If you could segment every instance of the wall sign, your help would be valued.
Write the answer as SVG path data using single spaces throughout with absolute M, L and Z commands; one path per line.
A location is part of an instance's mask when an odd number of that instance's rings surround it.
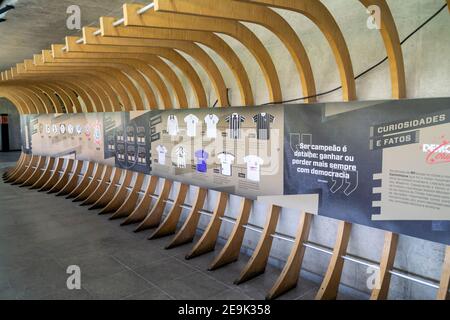
M 30 153 L 53 156 L 69 156 L 77 159 L 94 161 L 242 196 L 254 199 L 258 196 L 312 194 L 319 194 L 318 214 L 338 219 L 435 241 L 450 244 L 450 98 L 434 99 L 406 100 L 231 108 L 167 110 L 61 115 L 30 115 L 22 117 L 23 150 Z
M 384 101 L 285 106 L 285 194 L 297 194 L 320 193 L 319 214 L 374 227 L 445 243 L 450 245 L 450 99 L 424 99 L 414 100 Z

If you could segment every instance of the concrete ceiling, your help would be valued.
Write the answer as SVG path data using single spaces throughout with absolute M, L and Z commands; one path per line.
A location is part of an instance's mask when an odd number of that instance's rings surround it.
M 100 16 L 111 16 L 122 17 L 122 3 L 148 3 L 152 1 L 114 0 L 18 0 L 16 1 L 5 1 L 0 7 L 2 7 L 10 2 L 14 3 L 16 9 L 9 11 L 4 17 L 8 20 L 0 24 L 0 71 L 7 69 L 26 59 L 32 58 L 34 54 L 40 53 L 44 49 L 49 49 L 51 44 L 64 42 L 64 37 L 68 35 L 80 35 L 82 32 L 75 30 L 69 30 L 66 26 L 66 21 L 69 16 L 66 12 L 68 7 L 72 5 L 78 5 L 81 10 L 81 26 L 89 25 L 98 26 L 98 20 Z

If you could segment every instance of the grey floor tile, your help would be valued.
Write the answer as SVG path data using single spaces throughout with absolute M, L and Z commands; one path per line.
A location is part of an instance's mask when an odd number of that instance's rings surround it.
M 133 272 L 129 271 L 122 272 L 100 278 L 93 280 L 84 281 L 84 287 L 88 292 L 95 299 L 111 300 L 122 299 L 128 297 L 137 292 L 142 292 L 152 287 Z
M 141 267 L 135 269 L 136 272 L 150 282 L 156 285 L 161 286 L 165 283 L 185 277 L 193 273 L 197 272 L 197 270 L 185 264 L 174 258 L 170 257 L 165 259 L 159 260 L 148 265 Z
M 165 293 L 161 290 L 155 287 L 149 289 L 139 293 L 126 297 L 125 300 L 171 300 L 171 297 Z
M 174 280 L 161 284 L 161 289 L 168 293 L 176 299 L 184 299 L 197 300 L 208 299 L 217 295 L 225 291 L 230 289 L 230 288 L 212 278 L 207 276 L 200 272 L 196 272 L 185 277 Z

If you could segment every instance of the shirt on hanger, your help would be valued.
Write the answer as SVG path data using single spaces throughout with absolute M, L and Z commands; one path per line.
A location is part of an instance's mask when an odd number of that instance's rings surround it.
M 243 160 L 247 165 L 247 179 L 252 181 L 259 182 L 260 180 L 260 166 L 265 162 L 260 157 L 253 155 L 248 155 L 250 156 L 246 156 Z
M 232 154 L 223 152 L 218 155 L 218 159 L 220 160 L 221 164 L 221 174 L 227 176 L 232 176 L 232 165 L 234 161 L 235 157 Z
M 195 137 L 196 135 L 196 128 L 199 121 L 199 120 L 195 115 L 191 114 L 190 114 L 184 118 L 184 122 L 186 123 L 187 127 L 187 136 L 190 137 Z
M 240 139 L 241 137 L 241 123 L 245 121 L 245 117 L 237 113 L 233 113 L 225 118 L 225 120 L 229 125 L 229 135 L 228 135 L 230 139 Z
M 274 120 L 274 116 L 270 114 L 266 113 L 261 113 L 254 116 L 253 119 L 256 124 L 257 128 L 257 139 L 260 140 L 269 140 L 270 138 L 270 127 Z
M 158 145 L 156 149 L 158 153 L 158 163 L 161 165 L 165 165 L 166 159 L 166 155 L 168 151 L 166 147 L 162 145 Z
M 178 146 L 175 151 L 175 152 L 177 159 L 177 167 L 180 168 L 186 168 L 186 152 L 183 146 Z
M 209 155 L 206 151 L 202 150 L 199 150 L 195 152 L 195 156 L 197 160 L 197 163 L 196 168 L 198 172 L 203 172 L 201 173 L 207 172 L 207 162 L 206 162 L 209 156 Z
M 167 122 L 167 130 L 170 136 L 174 136 L 178 135 L 179 130 L 178 121 L 177 117 L 174 115 L 169 115 Z
M 207 137 L 210 138 L 216 138 L 217 132 L 217 125 L 219 121 L 219 118 L 214 114 L 208 114 L 204 119 L 205 122 L 207 126 Z

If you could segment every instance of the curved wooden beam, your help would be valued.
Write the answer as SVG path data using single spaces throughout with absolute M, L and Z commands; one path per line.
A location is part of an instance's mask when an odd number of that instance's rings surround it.
M 76 160 L 76 164 L 73 165 L 73 168 L 72 173 L 66 184 L 60 189 L 56 195 L 57 196 L 65 196 L 71 192 L 77 185 L 84 163 L 82 160 Z
M 72 190 L 64 190 L 64 194 L 65 193 L 67 192 L 66 197 L 66 199 L 71 199 L 75 197 L 81 193 L 88 185 L 90 181 L 90 178 L 93 178 L 93 174 L 95 166 L 95 162 L 92 162 L 88 161 L 87 164 L 86 168 L 83 174 L 83 176 L 79 182 L 78 181 Z
M 450 298 L 450 296 L 448 292 L 450 287 L 450 246 L 446 246 L 445 256 L 442 268 L 441 279 L 439 288 L 437 296 L 437 300 L 445 300 L 449 298 Z
M 242 63 L 237 55 L 223 39 L 216 35 L 209 32 L 169 29 L 162 28 L 142 27 L 112 27 L 113 19 L 100 18 L 102 29 L 102 36 L 110 37 L 154 39 L 165 40 L 176 40 L 201 43 L 215 51 L 228 65 L 237 79 L 241 92 L 244 97 L 245 105 L 254 105 L 254 100 L 253 95 L 248 76 Z M 149 50 L 166 51 L 173 54 L 173 50 L 158 48 L 145 47 Z M 135 49 L 138 47 L 133 47 L 129 49 Z M 200 105 L 204 107 L 207 105 Z
M 323 281 L 319 290 L 315 298 L 317 300 L 334 300 L 337 298 L 340 281 L 344 265 L 344 261 L 343 257 L 346 253 L 348 244 L 350 238 L 351 228 L 352 224 L 344 221 L 339 222 L 337 238 L 336 241 L 332 256 L 330 260 L 328 268 Z
M 209 223 L 201 237 L 192 249 L 190 253 L 186 255 L 185 259 L 191 259 L 206 253 L 213 251 L 215 247 L 222 222 L 222 217 L 224 216 L 227 205 L 228 199 L 228 194 L 220 191 L 217 201 L 215 209 Z
M 70 50 L 74 52 L 109 53 L 125 53 L 132 54 L 141 53 L 140 57 L 142 58 L 151 65 L 154 65 L 155 60 L 159 62 L 158 67 L 164 67 L 164 64 L 161 63 L 161 59 L 155 56 L 161 56 L 170 61 L 180 69 L 189 81 L 193 87 L 196 98 L 199 105 L 206 105 L 206 94 L 202 84 L 198 75 L 194 69 L 182 55 L 173 50 L 161 48 L 161 49 L 145 47 L 133 47 L 94 45 L 88 45 L 78 44 L 75 50 L 73 46 Z M 166 75 L 170 77 L 170 74 Z M 165 77 L 166 73 L 164 73 Z
M 166 247 L 166 249 L 170 249 L 193 241 L 195 236 L 198 224 L 201 216 L 200 211 L 203 207 L 209 190 L 203 188 L 199 188 L 196 198 L 194 202 L 186 220 L 183 225 L 171 241 Z
M 263 273 L 264 273 L 270 253 L 270 250 L 272 245 L 273 239 L 272 235 L 275 233 L 278 222 L 281 209 L 280 207 L 274 205 L 269 208 L 269 211 L 267 216 L 266 223 L 257 246 L 253 254 L 248 262 L 244 268 L 241 272 L 240 276 L 233 282 L 236 284 L 240 284 L 249 280 Z
M 65 158 L 58 158 L 57 162 L 55 166 L 52 171 L 50 178 L 46 179 L 38 191 L 40 192 L 44 192 L 50 190 L 53 186 L 60 178 L 60 172 L 65 164 L 66 160 Z M 41 184 L 41 180 L 36 183 Z
M 114 196 L 99 213 L 100 215 L 104 214 L 108 214 L 116 211 L 123 203 L 126 199 L 128 194 L 128 189 L 131 185 L 132 180 L 133 178 L 134 172 L 130 170 L 124 170 L 125 172 L 125 176 L 117 189 L 117 190 Z
M 41 156 L 32 155 L 32 158 L 25 170 L 21 173 L 21 175 L 12 182 L 12 185 L 19 185 L 25 182 L 36 169 L 38 165 L 40 162 Z
M 39 178 L 30 188 L 31 190 L 36 189 L 40 189 L 51 177 L 53 172 L 53 168 L 58 168 L 58 166 L 62 166 L 62 161 L 53 157 L 50 157 L 46 167 L 43 173 Z
M 143 39 L 131 38 L 110 37 L 94 36 L 95 28 L 83 28 L 83 39 L 85 44 L 98 45 L 128 46 L 166 48 L 176 49 L 184 52 L 189 55 L 203 67 L 209 76 L 216 91 L 220 106 L 227 106 L 228 102 L 226 85 L 218 68 L 214 62 L 206 52 L 197 45 L 186 41 L 166 40 Z M 161 60 L 167 69 L 159 71 L 165 76 L 166 76 L 168 69 L 175 75 L 170 67 L 169 67 Z M 158 68 L 160 64 L 155 64 L 154 61 L 148 61 L 154 68 Z M 184 96 L 183 103 L 179 102 L 180 106 L 187 106 L 187 101 Z M 132 57 L 141 57 L 138 55 L 128 54 Z M 169 82 L 173 76 L 168 77 Z M 184 90 L 181 85 L 182 90 L 185 96 Z
M 151 176 L 148 182 L 147 186 L 146 191 L 141 200 L 137 205 L 135 209 L 130 213 L 125 221 L 121 223 L 122 226 L 134 223 L 141 222 L 145 218 L 149 211 L 151 206 L 152 200 L 152 196 L 154 193 L 158 184 L 159 178 L 155 176 Z
M 65 167 L 61 175 L 58 180 L 46 193 L 51 194 L 59 192 L 67 183 L 76 165 L 76 161 L 73 159 L 67 159 L 67 162 Z
M 42 170 L 43 170 L 45 166 L 47 161 L 47 157 L 45 156 L 40 156 L 37 164 L 35 169 L 25 180 L 20 186 L 21 187 L 25 187 L 33 185 L 39 178 L 42 174 Z
M 171 209 L 167 215 L 165 219 L 158 227 L 148 239 L 155 239 L 159 238 L 175 233 L 177 225 L 181 215 L 183 208 L 180 206 L 184 204 L 186 197 L 187 193 L 189 189 L 189 185 L 181 183 L 176 194 L 174 203 L 172 205 Z
M 155 204 L 150 212 L 146 216 L 135 230 L 134 232 L 137 232 L 151 228 L 159 226 L 164 211 L 169 194 L 173 184 L 171 180 L 166 179 L 162 187 L 161 191 Z
M 312 215 L 307 213 L 302 213 L 300 217 L 299 224 L 294 243 L 289 256 L 283 269 L 277 280 L 265 298 L 270 300 L 278 297 L 288 291 L 297 286 L 306 247 L 304 245 L 308 239 L 312 219 Z
M 171 0 L 165 1 L 154 0 L 155 11 L 178 13 L 229 19 L 259 24 L 267 28 L 279 38 L 288 50 L 296 65 L 302 84 L 302 90 L 306 102 L 312 102 L 316 101 L 316 91 L 313 73 L 307 53 L 302 43 L 293 29 L 281 16 L 268 8 L 248 3 L 237 2 L 233 0 L 224 0 L 212 2 L 208 0 Z
M 244 45 L 255 58 L 264 76 L 269 94 L 269 100 L 273 103 L 283 100 L 279 78 L 274 64 L 267 50 L 259 39 L 244 25 L 236 21 L 198 16 L 194 17 L 189 15 L 177 14 L 161 12 L 156 12 L 152 9 L 141 15 L 137 13 L 143 6 L 142 4 L 126 4 L 123 6 L 124 12 L 124 26 L 140 26 L 162 28 L 188 30 L 206 31 L 225 34 L 236 39 Z M 244 98 L 241 102 L 245 104 Z
M 120 187 L 117 186 L 125 170 L 116 167 L 115 169 L 114 167 L 114 172 L 108 186 L 105 191 L 101 196 L 89 209 L 90 210 L 98 209 L 106 207 L 113 199 L 117 191 Z
M 207 270 L 214 270 L 233 262 L 238 260 L 243 240 L 245 234 L 245 230 L 243 226 L 247 224 L 250 214 L 252 206 L 252 200 L 244 198 L 241 203 L 241 207 L 236 220 L 235 224 L 231 233 L 225 245 L 220 252 L 215 258 Z
M 385 0 L 358 0 L 367 8 L 373 5 L 378 6 L 380 10 L 381 23 L 380 30 L 389 60 L 391 77 L 392 93 L 393 98 L 398 99 L 406 98 L 406 79 L 402 49 L 398 32 L 395 22 L 389 7 Z
M 319 28 L 326 38 L 332 50 L 339 70 L 343 91 L 343 100 L 348 101 L 355 100 L 357 96 L 356 93 L 356 88 L 352 63 L 349 51 L 344 37 L 340 29 L 333 16 L 323 4 L 317 0 L 304 0 L 300 1 L 292 0 L 234 0 L 248 3 L 266 5 L 273 7 L 285 9 L 300 13 L 308 18 Z
M 94 179 L 96 180 L 90 184 L 80 197 L 79 200 L 84 201 L 79 205 L 83 206 L 92 205 L 96 203 L 105 193 L 109 186 L 112 178 L 117 174 L 114 171 L 113 173 L 114 167 L 109 166 L 105 166 L 103 170 L 103 168 L 96 173 Z
M 387 300 L 389 291 L 391 276 L 390 272 L 394 265 L 398 241 L 398 234 L 390 232 L 385 232 L 385 238 L 383 250 L 381 257 L 379 275 L 379 286 L 375 286 L 371 294 L 370 300 Z
M 110 218 L 110 220 L 126 217 L 132 212 L 136 206 L 143 183 L 145 178 L 145 174 L 141 173 L 137 173 L 137 174 L 133 187 L 128 196 L 123 202 L 122 204 L 114 213 Z

